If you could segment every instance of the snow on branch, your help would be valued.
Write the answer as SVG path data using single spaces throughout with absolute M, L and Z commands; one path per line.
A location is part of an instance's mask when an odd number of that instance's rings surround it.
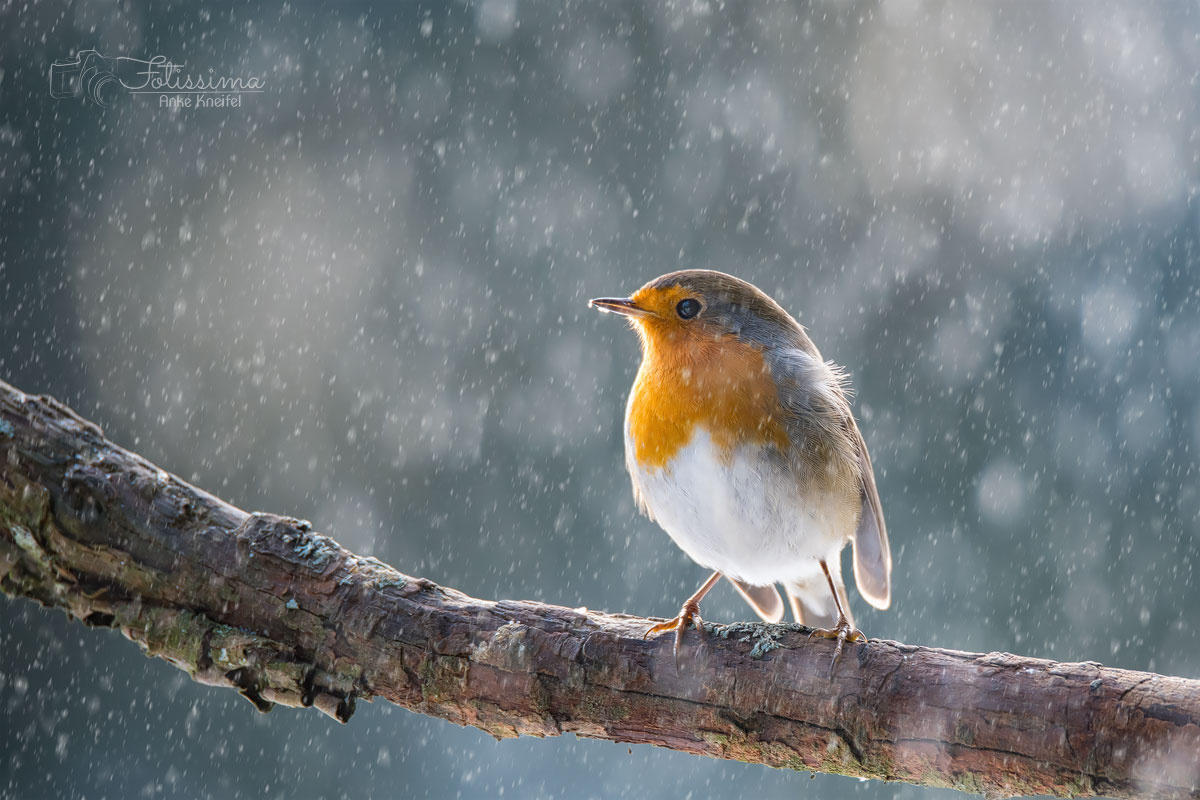
M 99 429 L 50 397 L 30 397 L 0 381 L 0 589 L 63 610 L 88 625 L 116 628 L 151 656 L 164 658 L 201 683 L 236 689 L 263 712 L 277 705 L 315 708 L 344 723 L 359 700 L 379 697 L 413 711 L 480 728 L 498 737 L 576 735 L 670 748 L 709 757 L 966 790 L 991 796 L 1027 795 L 1200 798 L 1200 681 L 1102 667 L 1095 663 L 1059 663 L 999 653 L 977 654 L 919 647 L 879 640 L 850 645 L 831 676 L 832 643 L 793 625 L 705 625 L 703 637 L 690 631 L 677 670 L 669 636 L 643 642 L 650 619 L 525 602 L 479 600 L 349 552 L 298 519 L 241 511 L 108 441 Z

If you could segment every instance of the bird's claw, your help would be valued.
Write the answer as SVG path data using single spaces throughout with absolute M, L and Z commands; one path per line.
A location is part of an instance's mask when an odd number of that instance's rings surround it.
M 840 617 L 834 628 L 826 629 L 816 628 L 809 633 L 808 638 L 815 636 L 821 636 L 825 638 L 835 639 L 837 643 L 832 661 L 830 665 L 829 674 L 831 678 L 841 656 L 845 642 L 868 641 L 864 633 L 860 630 L 851 626 L 844 617 Z
M 700 616 L 698 603 L 688 602 L 683 605 L 679 614 L 674 618 L 665 622 L 656 624 L 649 628 L 643 636 L 644 641 L 652 635 L 674 630 L 675 634 L 672 650 L 677 671 L 679 666 L 679 650 L 683 640 L 684 633 L 689 625 L 695 626 L 699 634 L 703 636 L 702 620 Z

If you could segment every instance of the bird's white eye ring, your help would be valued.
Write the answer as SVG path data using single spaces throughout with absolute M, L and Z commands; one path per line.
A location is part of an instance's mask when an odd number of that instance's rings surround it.
M 680 301 L 676 306 L 676 312 L 680 318 L 686 320 L 691 319 L 698 315 L 702 309 L 701 303 L 697 300 L 693 298 L 687 298 Z

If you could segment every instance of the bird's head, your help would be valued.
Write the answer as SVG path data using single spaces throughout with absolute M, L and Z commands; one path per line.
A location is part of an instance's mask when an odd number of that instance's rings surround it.
M 639 333 L 646 355 L 663 351 L 702 353 L 724 344 L 743 343 L 762 348 L 794 346 L 803 333 L 793 318 L 767 295 L 750 283 L 718 271 L 695 269 L 669 273 L 648 282 L 628 298 L 595 298 L 588 304 L 603 311 L 624 315 Z

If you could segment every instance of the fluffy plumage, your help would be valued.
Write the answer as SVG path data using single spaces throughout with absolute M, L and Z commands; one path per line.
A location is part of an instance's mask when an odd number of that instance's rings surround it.
M 643 361 L 629 399 L 625 424 L 626 461 L 639 504 L 693 560 L 732 579 L 762 618 L 775 622 L 782 610 L 771 586 L 782 582 L 798 620 L 820 626 L 837 617 L 819 562 L 825 560 L 840 597 L 845 594 L 840 572 L 840 551 L 848 541 L 854 543 L 854 573 L 860 593 L 874 606 L 885 609 L 890 601 L 890 549 L 870 458 L 850 408 L 845 374 L 824 360 L 800 324 L 756 286 L 712 270 L 684 270 L 655 279 L 621 303 L 642 341 Z M 695 318 L 681 318 L 678 305 L 689 298 L 701 303 Z

